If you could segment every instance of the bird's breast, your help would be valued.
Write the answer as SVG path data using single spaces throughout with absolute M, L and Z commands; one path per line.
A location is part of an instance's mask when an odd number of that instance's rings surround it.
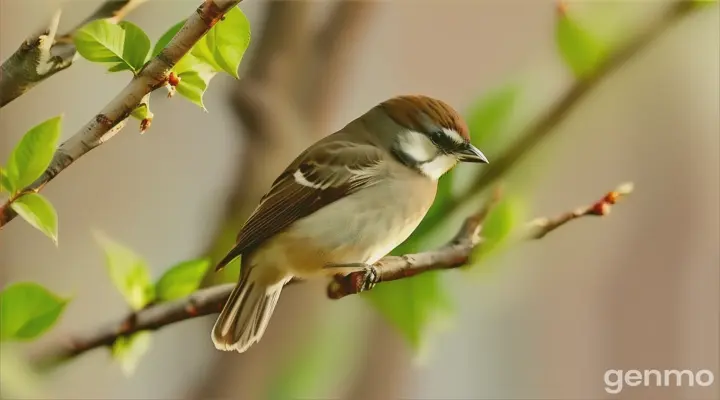
M 422 219 L 431 205 L 435 194 L 435 183 L 421 177 L 413 179 L 388 180 L 359 191 L 330 204 L 310 215 L 293 223 L 288 229 L 270 240 L 258 256 L 284 269 L 296 276 L 307 277 L 323 273 L 322 268 L 326 264 L 373 263 L 386 255 L 411 235 Z

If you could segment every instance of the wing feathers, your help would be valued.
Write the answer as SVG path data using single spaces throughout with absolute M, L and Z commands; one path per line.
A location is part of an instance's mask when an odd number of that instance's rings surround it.
M 276 180 L 270 190 L 250 217 L 238 235 L 236 245 L 215 269 L 218 270 L 243 253 L 251 250 L 269 238 L 283 230 L 296 221 L 339 199 L 363 188 L 374 184 L 381 175 L 385 164 L 382 151 L 374 146 L 343 141 L 344 142 L 326 142 L 324 146 L 311 147 L 290 165 Z

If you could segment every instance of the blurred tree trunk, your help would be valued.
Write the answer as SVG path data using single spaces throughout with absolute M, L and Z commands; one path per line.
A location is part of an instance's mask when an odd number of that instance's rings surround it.
M 344 1 L 328 7 L 311 1 L 272 1 L 267 4 L 266 15 L 252 60 L 232 99 L 237 116 L 243 127 L 243 152 L 241 165 L 235 177 L 225 214 L 217 234 L 207 251 L 215 261 L 230 249 L 240 228 L 275 178 L 293 158 L 313 142 L 329 133 L 328 122 L 334 113 L 341 82 L 350 62 L 357 36 L 362 33 L 374 4 L 370 2 Z M 223 397 L 258 399 L 266 397 L 267 383 L 283 356 L 291 352 L 305 329 L 317 317 L 324 291 L 312 285 L 302 285 L 284 292 L 276 310 L 272 327 L 266 333 L 262 341 L 241 356 L 236 353 L 220 355 L 207 381 L 200 384 L 192 396 L 196 398 Z M 317 28 L 311 18 L 325 7 L 330 8 L 324 21 Z M 222 281 L 237 279 L 237 268 L 229 268 L 221 276 Z

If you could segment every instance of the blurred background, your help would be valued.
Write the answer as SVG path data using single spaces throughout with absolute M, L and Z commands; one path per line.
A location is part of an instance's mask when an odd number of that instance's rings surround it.
M 618 397 L 629 399 L 717 399 L 719 394 L 720 244 L 720 27 L 717 5 L 681 19 L 586 96 L 531 156 L 523 160 L 502 182 L 522 200 L 523 218 L 554 215 L 590 203 L 623 182 L 634 181 L 636 191 L 603 219 L 581 219 L 537 241 L 513 246 L 476 267 L 482 272 L 448 271 L 440 274 L 450 304 L 423 333 L 421 346 L 413 347 L 361 296 L 327 301 L 322 283 L 298 285 L 285 291 L 263 341 L 243 355 L 216 352 L 209 335 L 214 315 L 176 324 L 157 332 L 133 375 L 126 377 L 105 348 L 94 350 L 44 376 L 37 396 L 46 398 L 235 399 L 592 399 Z M 92 233 L 99 230 L 145 257 L 156 275 L 178 261 L 228 250 L 229 241 L 279 171 L 306 145 L 336 130 L 377 103 L 397 94 L 422 93 L 444 99 L 465 114 L 488 93 L 512 82 L 521 92 L 503 134 L 511 135 L 548 109 L 575 80 L 558 54 L 555 38 L 557 3 L 543 0 L 409 0 L 354 2 L 341 6 L 339 1 L 281 2 L 245 0 L 240 5 L 252 25 L 252 44 L 240 67 L 240 81 L 221 74 L 213 80 L 204 98 L 208 112 L 178 97 L 168 100 L 162 90 L 152 96 L 152 129 L 140 136 L 135 119 L 111 141 L 83 157 L 43 190 L 60 214 L 59 248 L 23 221 L 14 221 L 0 231 L 0 284 L 29 279 L 75 298 L 56 327 L 38 342 L 21 348 L 27 354 L 47 348 L 76 332 L 88 332 L 125 316 L 128 308 L 106 274 L 103 254 Z M 112 74 L 82 59 L 0 110 L 0 160 L 5 160 L 27 129 L 50 117 L 64 112 L 62 141 L 68 138 L 124 87 L 130 74 Z M 8 59 L 25 37 L 62 8 L 61 30 L 70 28 L 94 11 L 100 1 L 0 1 L 0 60 Z M 666 9 L 668 1 L 569 1 L 565 7 L 603 38 L 620 41 L 650 23 Z M 716 381 L 711 387 L 626 387 L 619 396 L 605 393 L 603 375 L 607 369 L 682 369 L 714 371 Z M 198 0 L 149 0 L 126 18 L 142 27 L 153 40 L 197 8 Z M 503 151 L 496 145 L 485 152 L 491 161 Z

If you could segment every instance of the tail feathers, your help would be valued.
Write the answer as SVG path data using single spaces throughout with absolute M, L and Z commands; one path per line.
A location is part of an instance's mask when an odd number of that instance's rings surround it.
M 222 269 L 228 264 L 234 260 L 241 255 L 244 248 L 240 248 L 239 246 L 236 246 L 221 260 L 218 263 L 215 268 L 216 272 Z
M 215 346 L 218 350 L 244 352 L 253 344 L 259 341 L 268 325 L 270 319 L 278 300 L 285 281 L 268 286 L 264 286 L 246 275 L 235 288 L 231 294 L 213 328 L 212 339 Z

